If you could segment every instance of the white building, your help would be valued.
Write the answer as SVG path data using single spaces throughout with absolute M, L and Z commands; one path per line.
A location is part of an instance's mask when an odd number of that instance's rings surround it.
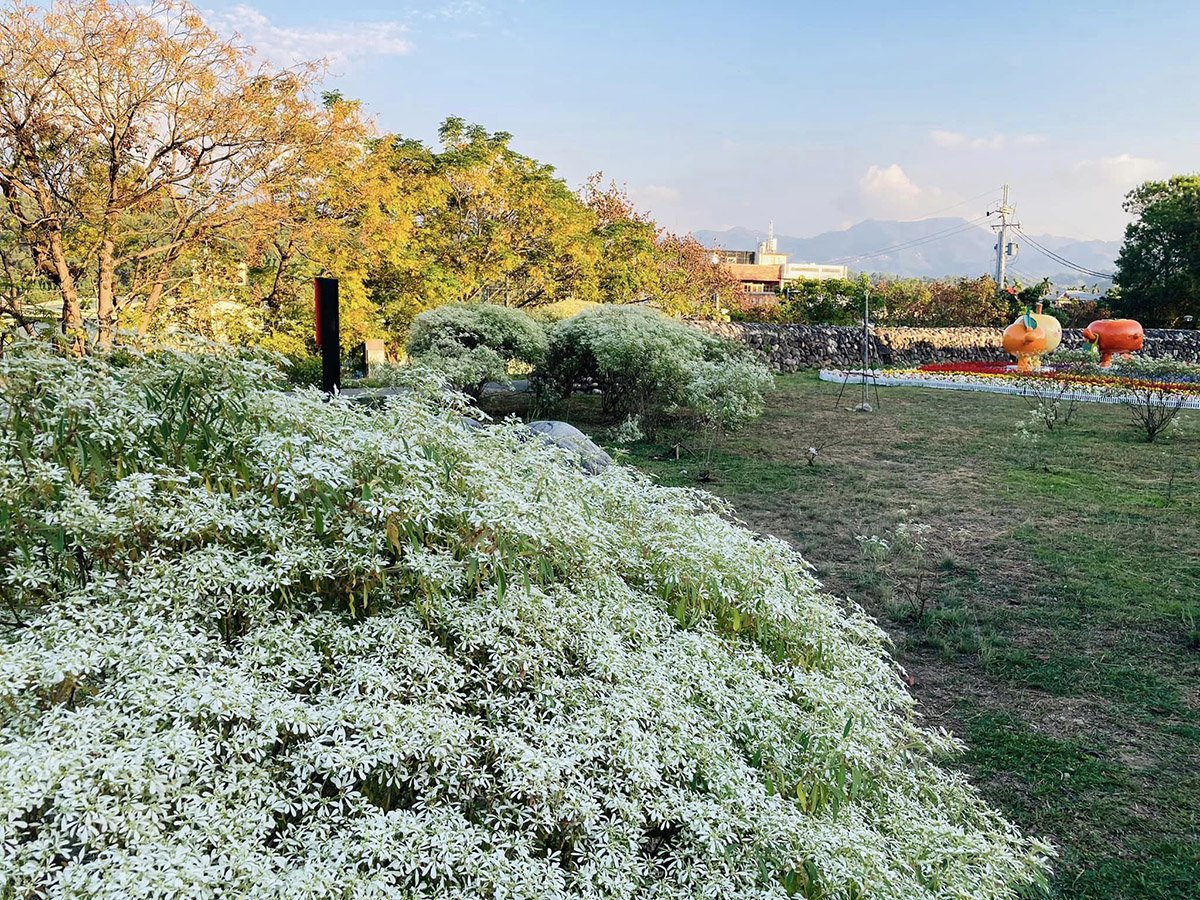
M 783 281 L 789 281 L 802 279 L 817 280 L 846 279 L 849 275 L 848 266 L 840 265 L 809 263 L 785 263 L 783 267 Z
M 820 280 L 845 279 L 849 277 L 848 266 L 816 263 L 789 263 L 788 254 L 779 252 L 772 221 L 769 225 L 767 239 L 758 243 L 756 251 L 716 249 L 712 251 L 712 261 L 727 266 L 743 284 L 745 292 L 754 294 L 775 293 L 783 289 L 787 282 L 802 280 Z

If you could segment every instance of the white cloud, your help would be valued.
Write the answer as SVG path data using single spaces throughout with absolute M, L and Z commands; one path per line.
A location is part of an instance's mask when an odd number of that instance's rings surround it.
M 406 25 L 397 21 L 341 22 L 322 27 L 301 27 L 277 25 L 269 20 L 262 12 L 248 5 L 237 5 L 228 10 L 209 14 L 210 21 L 217 30 L 227 33 L 236 32 L 242 40 L 254 47 L 259 55 L 279 64 L 287 65 L 321 59 L 334 63 L 345 63 L 352 58 L 407 55 L 413 50 Z
M 1126 153 L 1115 156 L 1078 161 L 1073 168 L 1076 174 L 1090 181 L 1098 181 L 1109 185 L 1124 186 L 1132 186 L 1153 176 L 1161 170 L 1161 164 L 1156 160 Z
M 944 199 L 944 194 L 936 188 L 926 188 L 916 185 L 897 163 L 884 167 L 872 165 L 860 179 L 858 185 L 860 198 L 863 208 L 868 215 L 890 217 L 918 216 Z
M 945 130 L 934 130 L 929 133 L 929 140 L 936 146 L 948 149 L 966 149 L 977 150 L 998 149 L 1010 144 L 1018 146 L 1032 146 L 1043 142 L 1043 136 L 1035 134 L 1022 134 L 1014 135 L 996 134 L 989 137 L 972 137 L 962 133 Z

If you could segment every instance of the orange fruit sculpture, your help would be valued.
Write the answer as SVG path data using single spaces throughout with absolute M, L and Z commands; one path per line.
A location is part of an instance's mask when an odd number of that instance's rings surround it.
M 1101 356 L 1099 366 L 1110 367 L 1114 352 L 1128 359 L 1131 352 L 1142 350 L 1144 342 L 1144 329 L 1138 321 L 1130 319 L 1108 319 L 1093 321 L 1082 331 L 1083 336 Z
M 1054 351 L 1062 341 L 1062 327 L 1057 319 L 1042 312 L 1042 304 L 1038 303 L 1034 312 L 1027 308 L 1026 312 L 1005 329 L 1002 342 L 1005 351 L 1017 358 L 1017 371 L 1022 372 L 1030 372 L 1041 364 L 1040 355 Z

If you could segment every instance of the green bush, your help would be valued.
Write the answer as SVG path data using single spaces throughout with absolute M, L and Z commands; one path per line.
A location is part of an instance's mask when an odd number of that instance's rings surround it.
M 593 381 L 601 388 L 604 410 L 618 419 L 633 416 L 651 419 L 664 412 L 687 408 L 705 425 L 735 430 L 761 413 L 764 392 L 771 384 L 770 372 L 743 347 L 645 307 L 607 306 L 585 311 L 559 324 L 551 333 L 549 351 L 541 375 L 541 387 L 555 397 L 567 397 L 579 383 Z
M 450 304 L 426 311 L 416 317 L 410 331 L 407 348 L 413 363 L 437 371 L 448 384 L 478 396 L 484 384 L 490 381 L 507 381 L 512 365 L 536 366 L 544 359 L 547 348 L 547 337 L 542 327 L 521 310 L 488 304 Z
M 347 401 L 274 390 L 267 366 L 204 354 L 155 353 L 123 368 L 19 346 L 0 358 L 0 794 L 0 898 L 248 897 L 587 900 L 594 898 L 1011 898 L 1042 877 L 1049 847 L 1023 836 L 983 803 L 962 774 L 937 763 L 958 745 L 944 732 L 922 728 L 880 630 L 857 606 L 825 593 L 791 546 L 741 529 L 718 500 L 700 492 L 669 489 L 618 465 L 589 478 L 514 423 L 467 429 L 452 401 L 407 391 L 378 412 Z
M 1190 381 L 1200 380 L 1200 366 L 1170 357 L 1155 358 L 1143 355 L 1132 355 L 1128 358 L 1118 357 L 1113 361 L 1112 373 L 1129 378 L 1143 378 L 1161 381 L 1169 381 L 1173 380 Z
M 1080 348 L 1071 348 L 1061 345 L 1044 358 L 1047 363 L 1057 366 L 1065 366 L 1082 371 L 1088 371 L 1098 368 L 1099 356 L 1086 347 Z
M 318 386 L 322 385 L 323 365 L 321 356 L 303 355 L 287 355 L 284 373 L 289 383 L 299 386 Z

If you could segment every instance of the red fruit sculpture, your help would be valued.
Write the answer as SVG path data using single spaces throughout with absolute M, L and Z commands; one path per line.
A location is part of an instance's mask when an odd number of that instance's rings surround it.
M 1131 352 L 1142 350 L 1144 342 L 1144 332 L 1140 323 L 1131 319 L 1108 319 L 1094 321 L 1082 332 L 1083 336 L 1100 355 L 1100 367 L 1110 367 L 1114 353 L 1120 354 L 1123 358 L 1128 358 Z

